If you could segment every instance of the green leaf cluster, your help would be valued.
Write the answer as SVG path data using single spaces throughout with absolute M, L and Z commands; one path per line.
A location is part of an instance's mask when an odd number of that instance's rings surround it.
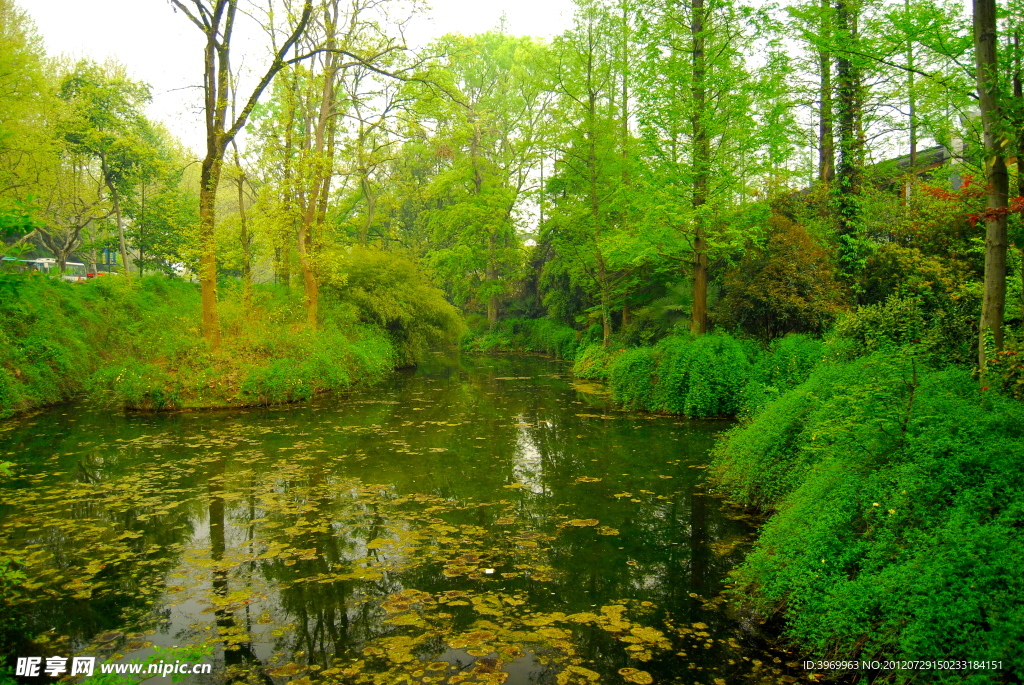
M 1018 461 L 1024 446 L 1024 411 L 1018 402 L 979 388 L 967 370 L 926 366 L 912 348 L 881 351 L 849 361 L 821 364 L 804 383 L 781 396 L 731 433 L 715 452 L 714 473 L 721 489 L 738 502 L 773 512 L 751 554 L 736 573 L 736 592 L 764 616 L 780 612 L 786 619 L 787 635 L 813 654 L 869 659 L 919 659 L 924 655 L 972 654 L 971 659 L 1002 660 L 1004 672 L 1020 672 L 1024 665 L 1024 583 L 1017 567 L 1024 552 L 1024 479 Z M 930 682 L 989 682 L 991 673 L 914 672 Z M 909 682 L 907 673 L 893 679 Z

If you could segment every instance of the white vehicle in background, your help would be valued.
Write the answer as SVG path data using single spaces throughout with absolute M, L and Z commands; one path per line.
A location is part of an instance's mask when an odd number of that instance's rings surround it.
M 10 265 L 20 271 L 32 271 L 57 275 L 58 263 L 54 258 L 42 258 L 23 260 L 3 258 L 4 265 Z M 87 280 L 87 272 L 85 264 L 73 262 L 66 262 L 64 271 L 60 275 L 61 279 L 70 282 L 78 282 Z

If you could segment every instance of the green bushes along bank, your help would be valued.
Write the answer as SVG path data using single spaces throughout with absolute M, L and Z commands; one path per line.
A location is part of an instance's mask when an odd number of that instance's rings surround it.
M 781 395 L 728 435 L 714 453 L 713 474 L 726 494 L 742 504 L 773 512 L 753 550 L 736 573 L 736 592 L 764 617 L 782 614 L 788 636 L 819 658 L 898 660 L 928 658 L 1002 661 L 1002 673 L 1024 673 L 1024 580 L 1019 567 L 1024 554 L 1024 475 L 1019 458 L 1024 452 L 1024 406 L 1011 398 L 980 387 L 968 370 L 928 367 L 912 349 L 890 349 L 852 360 L 819 365 L 807 381 Z M 892 679 L 924 678 L 929 682 L 994 682 L 992 670 L 889 674 Z
M 221 289 L 222 349 L 212 352 L 199 334 L 200 303 L 198 285 L 162 277 L 132 278 L 106 277 L 75 284 L 40 277 L 4 276 L 0 291 L 0 416 L 67 399 L 82 391 L 113 405 L 134 409 L 261 405 L 301 400 L 321 392 L 377 381 L 399 363 L 413 363 L 428 343 L 453 342 L 461 332 L 461 320 L 455 310 L 427 285 L 395 296 L 371 285 L 375 265 L 362 264 L 352 283 L 324 289 L 318 330 L 308 329 L 301 295 L 271 284 Z M 431 306 L 437 315 L 421 324 L 401 315 L 404 310 L 423 310 Z

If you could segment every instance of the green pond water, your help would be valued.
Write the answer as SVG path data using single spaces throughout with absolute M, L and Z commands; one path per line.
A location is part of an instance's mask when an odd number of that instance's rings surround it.
M 187 682 L 322 683 L 730 683 L 793 682 L 787 654 L 768 652 L 720 594 L 754 531 L 739 513 L 706 493 L 704 467 L 715 435 L 730 425 L 618 411 L 598 384 L 575 383 L 567 364 L 537 357 L 508 356 L 432 362 L 375 387 L 298 405 L 259 410 L 137 415 L 82 405 L 66 405 L 0 423 L 0 460 L 14 461 L 16 477 L 0 489 L 0 551 L 20 558 L 28 578 L 15 611 L 26 612 L 41 655 L 94 655 L 101 661 L 148 658 L 157 647 L 205 646 L 214 672 Z

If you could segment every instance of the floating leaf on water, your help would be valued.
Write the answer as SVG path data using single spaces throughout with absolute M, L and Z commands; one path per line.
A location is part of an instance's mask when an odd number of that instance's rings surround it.
M 648 672 L 632 668 L 623 668 L 618 671 L 625 681 L 630 683 L 634 683 L 638 685 L 649 685 L 654 682 L 653 678 Z
M 598 482 L 602 481 L 602 478 L 582 476 L 575 479 L 577 483 L 581 483 Z
M 573 519 L 567 522 L 568 525 L 578 527 L 584 527 L 597 526 L 600 520 L 594 519 Z
M 620 531 L 615 528 L 606 526 L 602 526 L 597 529 L 597 533 L 601 535 L 612 536 L 619 535 Z
M 283 666 L 269 669 L 268 673 L 273 676 L 291 676 L 303 671 L 305 667 L 292 662 Z

